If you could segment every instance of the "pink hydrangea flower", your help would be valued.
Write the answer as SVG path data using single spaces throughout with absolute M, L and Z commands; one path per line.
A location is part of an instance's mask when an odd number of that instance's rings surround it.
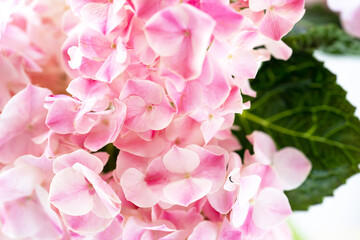
M 245 153 L 244 161 L 234 152 L 242 147 L 231 131 L 235 116 L 250 108 L 250 102 L 244 103 L 242 95 L 257 96 L 248 80 L 255 77 L 261 63 L 273 57 L 285 60 L 291 56 L 291 50 L 281 39 L 304 14 L 304 0 L 241 0 L 237 1 L 209 0 L 160 1 L 154 0 L 109 1 L 105 0 L 40 0 L 18 1 L 0 0 L 0 238 L 9 239 L 164 239 L 204 239 L 239 240 L 291 239 L 285 220 L 292 212 L 284 191 L 298 187 L 310 173 L 311 165 L 302 152 L 290 147 L 277 150 L 274 142 L 265 133 L 255 132 L 248 138 L 254 146 L 254 154 Z M 111 149 L 115 150 L 110 155 L 102 151 Z M 105 173 L 114 163 L 116 168 Z M 115 161 L 116 148 L 120 151 Z

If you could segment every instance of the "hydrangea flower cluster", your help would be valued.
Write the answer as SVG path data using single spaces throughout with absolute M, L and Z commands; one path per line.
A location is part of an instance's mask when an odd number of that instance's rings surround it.
M 259 66 L 271 56 L 285 60 L 291 56 L 291 49 L 281 40 L 304 14 L 304 0 L 242 0 L 236 1 L 214 0 L 67 0 L 18 0 L 14 1 L 2 0 L 0 4 L 0 216 L 0 239 L 190 239 L 245 239 L 291 239 L 291 233 L 284 221 L 292 212 L 284 191 L 296 188 L 305 180 L 311 169 L 310 161 L 299 151 L 291 147 L 278 150 L 270 137 L 263 132 L 254 132 L 248 137 L 254 148 L 254 153 L 246 152 L 243 160 L 234 152 L 242 148 L 231 132 L 235 114 L 249 108 L 251 103 L 243 103 L 242 94 L 256 96 L 248 80 L 255 77 Z M 120 150 L 114 171 L 102 173 L 110 155 L 99 150 L 111 143 Z

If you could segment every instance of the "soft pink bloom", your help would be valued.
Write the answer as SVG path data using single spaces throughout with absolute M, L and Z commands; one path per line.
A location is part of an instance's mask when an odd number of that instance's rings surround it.
M 83 146 L 94 151 L 99 149 L 108 143 L 114 142 L 122 128 L 125 119 L 126 109 L 126 105 L 117 99 L 110 103 L 110 93 L 109 86 L 105 83 L 86 78 L 79 77 L 71 82 L 67 91 L 77 98 L 73 98 L 63 95 L 48 97 L 46 106 L 49 110 L 46 120 L 47 126 L 54 132 L 62 134 L 74 134 L 78 138 L 73 140 Z
M 120 212 L 120 200 L 112 188 L 98 175 L 102 169 L 102 164 L 101 160 L 84 152 L 75 152 L 66 156 L 59 157 L 54 163 L 54 169 L 56 173 L 50 186 L 49 196 L 49 200 L 61 213 L 66 224 L 73 230 L 77 232 L 99 232 L 104 230 Z
M 120 74 L 124 71 L 128 63 L 127 51 L 120 37 L 105 36 L 98 32 L 89 28 L 84 28 L 79 37 L 78 47 L 71 47 L 68 49 L 68 53 L 71 59 L 69 62 L 70 67 L 74 69 L 79 69 L 83 74 L 101 81 L 107 82 L 111 82 Z
M 265 171 L 261 170 L 261 177 L 265 179 L 269 177 L 268 174 L 272 174 L 272 179 L 276 179 L 281 189 L 290 190 L 297 188 L 304 182 L 311 170 L 311 163 L 303 153 L 292 147 L 287 147 L 277 151 L 275 144 L 271 138 L 263 132 L 255 131 L 248 137 L 250 141 L 254 146 L 254 153 L 253 157 L 247 154 L 245 158 L 245 163 L 250 165 L 254 164 L 261 168 L 269 168 Z M 260 163 L 264 166 L 257 165 L 257 163 Z M 276 177 L 272 172 L 274 170 Z M 265 166 L 272 166 L 268 167 Z
M 156 0 L 26 0 L 0 0 L 0 239 L 60 239 L 64 240 L 151 239 L 171 240 L 175 239 L 254 240 L 291 239 L 285 220 L 292 212 L 283 190 L 295 189 L 305 180 L 312 166 L 302 152 L 290 147 L 279 150 L 268 135 L 256 131 L 248 138 L 254 147 L 254 155 L 245 150 L 244 163 L 234 151 L 241 149 L 241 145 L 232 133 L 235 114 L 250 108 L 250 102 L 243 102 L 243 95 L 257 96 L 248 80 L 255 78 L 260 65 L 272 57 L 285 60 L 291 56 L 291 50 L 281 39 L 303 15 L 304 0 L 241 0 L 237 1 L 209 0 L 160 1 Z M 114 146 L 119 150 L 115 170 L 106 172 L 115 163 L 113 153 L 105 153 Z
M 41 143 L 42 136 L 48 132 L 48 128 L 45 124 L 45 119 L 47 111 L 43 106 L 44 101 L 46 96 L 50 95 L 52 93 L 47 89 L 41 88 L 30 85 L 28 87 L 17 94 L 6 104 L 0 116 L 0 162 L 5 163 L 13 162 L 18 157 L 27 154 L 32 154 L 38 156 L 42 155 L 44 148 Z
M 136 132 L 144 132 L 150 130 L 159 130 L 163 129 L 169 125 L 174 115 L 174 109 L 172 108 L 162 87 L 156 83 L 146 80 L 129 80 L 125 85 L 120 95 L 120 99 L 127 105 L 127 114 L 125 122 L 125 127 Z
M 210 16 L 188 4 L 180 4 L 175 6 L 163 9 L 152 16 L 147 22 L 145 27 L 146 31 L 145 32 L 150 46 L 157 54 L 161 56 L 161 62 L 172 71 L 185 79 L 193 79 L 197 77 L 201 74 L 201 68 L 205 59 L 206 51 L 210 43 L 210 39 L 216 24 L 214 20 Z

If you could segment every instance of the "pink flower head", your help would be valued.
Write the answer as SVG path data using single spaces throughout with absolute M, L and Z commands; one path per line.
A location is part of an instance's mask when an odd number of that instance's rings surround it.
M 127 51 L 120 37 L 107 37 L 96 31 L 89 28 L 85 28 L 80 35 L 78 43 L 79 47 L 74 46 L 67 49 L 71 59 L 69 62 L 70 67 L 74 69 L 79 69 L 82 74 L 97 79 L 97 80 L 110 83 L 120 74 L 124 71 L 128 64 L 128 60 Z
M 105 83 L 86 78 L 79 77 L 71 82 L 68 87 L 67 91 L 75 96 L 76 98 L 60 95 L 49 98 L 46 104 L 49 110 L 46 120 L 46 123 L 52 131 L 62 134 L 73 134 L 83 137 L 79 140 L 85 147 L 94 151 L 98 150 L 106 144 L 114 141 L 120 132 L 125 119 L 126 109 L 126 105 L 115 98 L 113 102 L 109 102 L 110 94 L 109 86 Z
M 230 176 L 232 180 L 235 184 L 239 184 L 239 188 L 240 188 L 238 197 L 232 209 L 230 216 L 230 219 L 234 227 L 240 227 L 245 235 L 254 235 L 258 234 L 263 235 L 267 230 L 272 228 L 285 220 L 291 213 L 291 207 L 285 194 L 278 189 L 269 187 L 265 188 L 260 188 L 261 179 L 258 175 L 240 176 L 241 177 L 234 175 Z
M 271 165 L 273 170 L 277 176 L 271 177 L 277 179 L 273 181 L 278 181 L 282 189 L 287 190 L 291 190 L 296 188 L 300 186 L 305 180 L 310 172 L 311 168 L 311 163 L 303 153 L 296 149 L 292 147 L 287 147 L 277 151 L 275 144 L 271 138 L 266 134 L 262 132 L 255 131 L 248 137 L 250 141 L 254 146 L 254 155 L 245 157 L 245 163 L 249 164 L 258 162 L 264 166 L 257 165 L 249 166 L 251 168 L 267 168 L 263 165 Z M 262 178 L 266 179 L 265 175 L 270 174 L 272 170 L 269 168 L 269 173 L 261 171 Z
M 149 130 L 159 130 L 163 129 L 169 125 L 174 115 L 174 109 L 172 108 L 162 87 L 156 83 L 146 80 L 129 80 L 125 85 L 120 95 L 120 99 L 127 105 L 127 116 L 125 122 L 125 127 L 136 132 L 143 132 Z
M 120 212 L 120 200 L 112 188 L 98 175 L 102 169 L 102 164 L 101 160 L 84 151 L 78 151 L 58 158 L 54 164 L 55 175 L 50 186 L 49 196 L 49 200 L 61 213 L 66 224 L 73 230 L 77 232 L 100 232 L 110 225 L 113 220 Z
M 167 68 L 185 79 L 194 79 L 201 74 L 201 70 L 205 57 L 207 48 L 209 47 L 210 39 L 215 27 L 216 23 L 210 16 L 190 5 L 186 4 L 180 4 L 175 6 L 166 8 L 153 15 L 147 22 L 145 26 L 145 31 L 150 47 L 161 57 L 161 61 Z

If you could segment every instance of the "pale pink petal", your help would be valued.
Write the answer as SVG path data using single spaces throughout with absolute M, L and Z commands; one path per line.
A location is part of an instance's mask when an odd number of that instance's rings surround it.
M 66 90 L 69 93 L 82 101 L 85 101 L 90 98 L 95 98 L 99 100 L 101 100 L 107 96 L 110 94 L 110 89 L 108 85 L 104 83 L 88 78 L 80 77 L 79 77 L 74 79 L 69 83 L 69 84 Z M 106 102 L 106 106 L 104 110 L 108 107 Z
M 159 203 L 159 198 L 148 188 L 146 183 L 144 180 L 144 175 L 140 172 L 134 168 L 130 168 L 123 173 L 121 178 L 120 183 L 125 194 L 126 199 L 130 201 L 136 205 L 143 208 L 150 207 L 154 206 L 158 201 Z
M 72 11 L 77 15 L 80 11 L 86 4 L 96 2 L 100 3 L 104 3 L 104 4 L 108 2 L 108 0 L 69 0 L 68 2 L 70 6 Z
M 238 200 L 240 204 L 248 202 L 255 197 L 258 191 L 262 180 L 259 176 L 255 175 L 251 175 L 249 176 L 244 176 L 240 178 L 240 183 L 239 181 L 240 187 L 240 188 Z
M 162 87 L 159 85 L 151 81 L 147 80 L 128 80 L 123 88 L 123 89 L 120 95 L 120 100 L 122 100 L 128 97 L 129 96 L 138 96 L 142 98 L 146 103 L 156 105 L 161 103 L 164 97 L 164 93 Z
M 7 202 L 0 206 L 0 215 L 5 221 L 2 222 L 1 231 L 6 235 L 14 239 L 20 239 L 30 237 L 39 231 L 45 225 L 46 221 L 46 215 L 43 213 L 41 208 L 30 199 L 22 198 L 14 202 Z
M 158 54 L 165 57 L 174 55 L 180 50 L 182 43 L 185 37 L 184 32 L 186 28 L 186 23 L 183 22 L 180 16 L 185 14 L 183 9 L 178 7 L 172 7 L 158 12 L 151 17 L 147 22 L 145 26 L 145 33 L 149 43 L 150 47 Z M 171 44 L 167 43 L 171 42 Z
M 116 163 L 116 168 L 113 174 L 114 177 L 117 182 L 120 182 L 120 179 L 122 175 L 126 170 L 130 168 L 134 168 L 140 171 L 141 172 L 145 172 L 148 166 L 150 159 L 151 158 L 147 158 L 134 155 L 124 151 L 120 151 L 117 157 Z
M 55 100 L 50 107 L 48 114 L 46 118 L 46 125 L 53 131 L 57 133 L 63 134 L 72 133 L 75 131 L 74 124 L 75 119 L 80 103 L 74 99 L 70 98 L 59 99 Z
M 83 175 L 75 170 L 71 168 L 66 168 L 55 175 L 50 186 L 49 197 L 49 201 L 63 213 L 75 216 L 78 215 L 83 215 L 89 212 L 93 207 L 93 201 L 90 192 L 90 186 Z
M 97 151 L 107 144 L 115 141 L 119 134 L 122 129 L 125 120 L 126 112 L 126 105 L 122 102 L 117 99 L 113 100 L 113 109 L 98 113 L 99 115 L 99 120 L 95 126 L 91 130 L 87 135 L 84 142 L 84 146 L 92 151 Z
M 224 154 L 216 154 L 200 147 L 196 145 L 190 145 L 188 148 L 193 151 L 199 156 L 200 162 L 199 166 L 195 169 L 191 176 L 195 178 L 200 178 L 210 180 L 212 184 L 211 188 L 211 192 L 217 191 L 223 184 L 225 179 L 226 173 L 226 162 Z
M 108 227 L 103 231 L 97 234 L 94 238 L 94 239 L 99 240 L 119 239 L 122 239 L 123 232 L 123 228 L 122 226 L 123 220 L 120 214 L 118 217 L 113 220 L 109 227 Z
M 274 170 L 270 165 L 266 165 L 258 163 L 254 163 L 243 168 L 242 172 L 242 176 L 251 176 L 256 175 L 260 177 L 261 181 L 260 188 L 272 187 L 281 189 L 281 185 L 280 185 L 277 173 Z
M 203 98 L 202 88 L 200 84 L 195 81 L 187 82 L 186 85 L 182 91 L 183 92 L 177 92 L 176 87 L 172 82 L 168 81 L 166 89 L 169 95 L 169 96 L 174 102 L 177 107 L 178 111 L 177 112 L 178 115 L 187 114 L 195 110 L 201 106 Z
M 216 21 L 216 25 L 214 33 L 215 36 L 224 38 L 229 37 L 232 33 L 236 32 L 240 28 L 243 18 L 243 16 L 237 12 L 227 3 L 223 1 L 213 0 L 209 0 L 201 2 L 201 10 L 208 14 Z
M 103 168 L 103 164 L 101 160 L 97 157 L 92 154 L 91 154 L 84 150 L 78 150 L 68 154 L 66 154 L 59 157 L 54 160 L 53 167 L 54 172 L 57 173 L 66 168 L 72 167 L 75 163 L 80 163 L 85 166 L 87 167 L 96 173 L 100 173 L 101 172 Z
M 0 116 L 0 162 L 7 163 L 14 161 L 17 157 L 28 154 L 38 156 L 42 155 L 44 148 L 40 145 L 36 144 L 33 139 L 42 135 L 49 131 L 45 123 L 47 111 L 43 106 L 46 96 L 51 94 L 50 90 L 30 85 L 18 93 L 10 99 L 4 108 Z
M 147 110 L 145 111 L 143 120 L 147 123 L 148 128 L 152 130 L 161 130 L 167 127 L 170 123 L 174 115 L 174 110 L 171 106 L 168 101 L 164 99 L 164 100 L 161 105 L 148 106 Z
M 190 240 L 216 240 L 217 238 L 217 226 L 215 223 L 208 221 L 203 221 L 196 226 L 193 231 L 187 239 Z
M 256 200 L 253 211 L 253 218 L 254 224 L 258 227 L 265 229 L 269 229 L 280 223 L 286 219 L 292 213 L 290 205 L 288 200 L 285 194 L 279 190 L 274 188 L 264 188 L 260 193 Z
M 284 190 L 290 190 L 294 189 L 298 187 L 305 181 L 311 170 L 311 163 L 303 153 L 296 149 L 292 147 L 286 147 L 275 153 L 272 166 L 278 175 L 279 182 Z
M 238 229 L 234 228 L 227 219 L 228 218 L 224 218 L 222 225 L 219 232 L 218 239 L 219 240 L 231 240 L 242 239 L 242 232 Z
M 225 189 L 221 188 L 218 191 L 212 194 L 207 194 L 207 198 L 211 206 L 217 211 L 222 214 L 226 214 L 229 213 L 233 206 L 236 200 L 238 193 L 237 191 L 226 191 Z
M 104 63 L 101 66 L 97 72 L 95 76 L 99 81 L 110 83 L 125 70 L 126 66 L 123 62 L 119 62 L 119 58 L 123 58 L 117 54 L 120 54 L 116 51 L 113 51 L 108 57 Z
M 270 41 L 265 44 L 266 47 L 276 59 L 284 60 L 288 60 L 291 57 L 292 53 L 292 49 L 288 46 L 282 41 Z
M 193 229 L 196 225 L 202 221 L 203 221 L 203 216 L 197 211 L 195 207 L 191 207 L 193 208 L 183 210 L 182 211 L 180 207 L 177 211 L 175 208 L 174 210 L 163 211 L 159 218 L 166 220 L 167 220 L 173 224 L 176 228 L 177 229 Z
M 201 130 L 205 143 L 208 143 L 217 133 L 220 129 L 222 125 L 224 122 L 224 118 L 222 117 L 211 117 L 211 119 L 206 121 L 201 124 Z
M 286 0 L 260 0 L 262 1 L 256 0 L 249 0 L 249 6 L 251 10 L 256 12 L 267 9 L 271 7 L 278 6 L 280 6 L 286 3 Z
M 134 0 L 132 1 L 133 3 L 135 8 L 136 14 L 139 17 L 146 20 L 147 19 L 153 15 L 153 14 L 166 7 L 178 3 L 178 1 L 176 0 L 159 1 L 157 0 Z
M 254 131 L 251 135 L 248 136 L 249 141 L 253 144 L 254 148 L 254 151 L 257 161 L 264 164 L 271 164 L 273 155 L 276 151 L 276 146 L 274 142 L 270 136 L 263 132 L 258 131 Z
M 39 185 L 37 185 L 35 190 L 36 196 L 39 203 L 43 209 L 44 213 L 48 216 L 44 219 L 46 227 L 43 228 L 37 233 L 35 238 L 44 239 L 56 239 L 60 238 L 63 234 L 63 227 L 61 222 L 60 221 L 60 216 L 53 210 L 49 201 L 49 197 L 48 193 L 44 188 Z
M 166 153 L 163 158 L 163 162 L 167 170 L 173 173 L 186 174 L 193 172 L 199 165 L 200 164 L 200 160 L 197 154 L 191 150 L 180 148 L 174 145 L 169 152 Z
M 184 147 L 190 144 L 196 144 L 201 146 L 204 145 L 204 141 L 200 130 L 200 124 L 191 118 L 187 116 L 183 116 L 183 117 L 173 119 L 173 120 L 169 126 L 165 129 L 166 134 L 166 138 L 174 143 L 178 146 L 180 147 Z
M 0 202 L 11 201 L 23 197 L 30 196 L 34 190 L 36 185 L 41 183 L 43 176 L 41 172 L 36 168 L 26 165 L 21 166 L 12 168 L 0 173 Z
M 259 27 L 259 31 L 264 35 L 276 41 L 278 41 L 291 30 L 294 24 L 287 19 L 284 18 L 278 15 L 274 12 L 270 10 L 265 15 Z
M 253 238 L 258 239 L 264 236 L 268 231 L 268 229 L 265 229 L 257 227 L 253 220 L 253 206 L 251 206 L 248 211 L 248 213 L 244 222 L 238 229 L 242 232 L 244 236 L 250 236 Z
M 232 54 L 228 56 L 225 67 L 227 67 L 232 70 L 231 71 L 232 75 L 239 77 L 243 79 L 251 79 L 255 78 L 256 75 L 258 70 L 258 62 L 256 58 L 256 56 L 252 50 L 251 51 L 247 50 L 239 49 L 235 51 L 231 53 Z
M 119 214 L 121 201 L 120 200 L 112 188 L 98 175 L 91 170 L 79 163 L 77 163 L 73 166 L 73 170 L 74 169 L 82 174 L 91 185 L 90 187 L 94 189 L 97 196 L 98 197 L 96 201 L 97 204 L 103 204 L 103 206 L 97 209 L 97 214 L 108 218 L 112 218 Z M 99 213 L 100 208 L 104 212 Z M 95 201 L 93 199 L 94 203 L 95 205 Z
M 77 216 L 67 215 L 63 213 L 61 214 L 64 221 L 67 226 L 72 230 L 83 234 L 90 233 L 95 233 L 103 231 L 112 223 L 113 219 L 114 218 L 103 218 L 99 217 L 90 211 L 89 213 L 85 214 L 86 215 Z
M 113 50 L 111 46 L 112 46 L 112 43 L 103 35 L 99 32 L 91 29 L 89 28 L 85 28 L 80 36 L 79 41 L 79 47 L 83 55 L 89 58 L 95 58 L 106 59 L 110 54 Z
M 275 12 L 280 16 L 284 18 L 289 20 L 290 22 L 295 23 L 299 21 L 303 16 L 305 12 L 305 0 L 286 0 L 286 2 L 285 4 L 274 9 Z
M 213 68 L 214 70 L 214 74 L 212 82 L 208 85 L 203 88 L 204 92 L 203 94 L 204 102 L 208 106 L 213 109 L 219 108 L 225 101 L 228 96 L 229 96 L 231 88 L 221 69 L 217 66 L 214 64 Z M 228 66 L 226 67 L 230 67 L 232 66 Z
M 66 57 L 67 56 L 69 60 L 68 59 L 68 64 L 71 69 L 79 69 L 82 64 L 82 61 L 83 55 L 79 47 L 75 46 L 72 46 L 68 48 Z
M 206 179 L 187 178 L 183 180 L 177 181 L 169 184 L 165 187 L 163 191 L 165 196 L 171 204 L 177 204 L 183 206 L 187 206 L 191 203 L 196 201 L 208 194 L 211 189 L 211 181 Z
M 172 173 L 167 170 L 161 157 L 159 157 L 151 161 L 146 171 L 147 171 L 145 178 L 146 183 L 153 193 L 162 199 L 163 197 L 163 190 L 166 185 L 171 180 L 182 178 L 182 176 L 177 176 L 173 173 Z
M 175 230 L 172 226 L 168 226 L 166 225 L 171 225 L 171 223 L 167 221 L 162 220 L 150 223 L 144 222 L 143 221 L 132 216 L 127 220 L 127 221 L 124 226 L 123 234 L 122 238 L 123 240 L 152 239 L 162 239 L 164 238 L 160 238 L 170 232 L 174 232 Z
M 129 129 L 130 130 L 137 132 L 144 132 L 148 130 L 149 130 L 149 128 L 147 124 L 144 120 L 144 115 L 146 111 L 147 107 L 147 105 L 145 101 L 140 97 L 136 96 L 130 96 L 123 100 L 123 101 L 127 108 L 125 124 L 125 127 Z
M 234 227 L 238 228 L 243 225 L 245 221 L 249 211 L 250 205 L 248 202 L 241 203 L 237 200 L 233 206 L 232 210 L 230 214 L 230 221 L 231 223 Z
M 107 3 L 88 3 L 82 8 L 80 12 L 81 18 L 87 22 L 89 26 L 90 26 L 105 35 L 109 32 L 110 28 L 109 30 L 107 26 L 107 21 L 109 9 L 109 4 Z
M 288 223 L 286 221 L 281 224 L 271 229 L 271 231 L 262 238 L 259 240 L 293 240 L 294 238 L 293 233 L 289 226 L 288 227 Z
M 168 141 L 162 136 L 158 133 L 154 134 L 151 139 L 151 141 L 147 141 L 140 137 L 134 132 L 129 132 L 124 136 L 118 137 L 115 142 L 115 146 L 121 150 L 126 151 L 135 155 L 145 157 L 155 157 L 170 148 L 173 143 Z
M 212 33 L 215 27 L 215 22 L 210 16 L 190 5 L 186 4 L 182 4 L 167 8 L 153 15 L 147 23 L 145 27 L 149 44 L 155 52 L 162 56 L 162 63 L 170 69 L 170 70 L 186 79 L 193 79 L 200 76 L 203 64 Z M 172 41 L 171 45 L 167 44 Z M 165 46 L 171 46 L 170 48 Z

